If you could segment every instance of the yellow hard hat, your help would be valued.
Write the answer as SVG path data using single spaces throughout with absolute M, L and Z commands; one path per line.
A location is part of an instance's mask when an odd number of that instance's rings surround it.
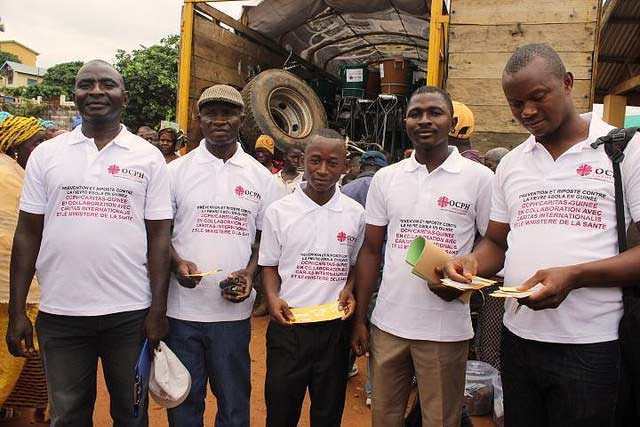
M 453 105 L 453 117 L 457 117 L 457 122 L 453 132 L 449 132 L 449 136 L 460 139 L 469 139 L 474 130 L 474 117 L 473 113 L 466 105 L 456 101 L 452 101 Z

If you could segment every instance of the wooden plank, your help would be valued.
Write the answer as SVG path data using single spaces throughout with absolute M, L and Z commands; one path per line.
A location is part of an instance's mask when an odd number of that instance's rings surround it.
M 474 132 L 471 138 L 471 142 L 472 148 L 479 150 L 481 153 L 485 153 L 492 148 L 501 147 L 512 149 L 524 141 L 528 137 L 528 133 L 511 133 L 489 132 Z
M 624 94 L 624 93 L 640 87 L 640 73 L 618 84 L 610 90 L 610 94 L 619 95 Z
M 511 52 L 469 52 L 465 53 L 452 53 L 449 55 L 448 74 L 448 78 L 497 78 L 501 76 L 505 65 L 511 55 Z M 568 70 L 571 71 L 576 79 L 590 79 L 592 71 L 592 52 L 558 52 Z
M 451 0 L 450 24 L 460 23 L 484 25 L 509 24 L 521 22 L 536 23 L 595 22 L 597 18 L 599 0 L 524 0 L 516 1 L 494 0 Z
M 616 127 L 624 127 L 626 107 L 626 103 L 627 101 L 625 96 L 617 95 L 606 95 L 604 99 L 603 120 L 609 124 Z
M 277 55 L 281 55 L 286 58 L 290 53 L 277 43 L 277 42 L 250 28 L 238 21 L 228 16 L 205 3 L 198 3 L 195 8 L 200 12 L 212 18 L 213 20 L 221 22 L 227 25 L 243 35 L 248 40 L 260 46 L 263 52 L 270 52 Z M 310 70 L 320 76 L 337 80 L 337 77 L 328 74 L 314 64 L 293 53 L 291 60 L 303 65 Z
M 474 114 L 475 124 L 474 128 L 476 132 L 490 132 L 513 133 L 521 133 L 526 131 L 517 121 L 512 115 L 507 103 L 503 105 L 492 105 L 484 106 L 468 105 Z M 579 113 L 587 112 L 589 109 L 578 109 Z
M 246 82 L 244 77 L 239 72 L 237 68 L 232 68 L 224 66 L 200 57 L 194 57 L 192 69 L 192 78 L 196 78 L 216 83 L 228 84 L 239 88 L 243 87 Z
M 503 25 L 450 25 L 449 53 L 472 52 L 513 52 L 520 46 L 530 43 L 548 43 L 557 50 L 566 52 L 573 51 L 592 51 L 594 43 L 593 38 L 597 27 L 595 22 L 588 23 L 539 24 Z
M 489 132 L 512 133 L 521 133 L 526 131 L 516 120 L 512 115 L 509 107 L 505 101 L 504 105 L 495 105 L 483 106 L 469 105 L 469 107 L 474 112 L 475 124 L 474 128 L 475 132 Z
M 469 103 L 480 106 L 497 105 L 505 105 L 506 101 L 503 92 L 501 79 L 471 79 L 449 78 L 446 85 L 446 89 L 453 99 L 467 104 Z M 591 87 L 591 80 L 581 79 L 579 80 L 574 80 L 573 97 L 576 107 L 582 110 L 590 109 L 589 99 Z

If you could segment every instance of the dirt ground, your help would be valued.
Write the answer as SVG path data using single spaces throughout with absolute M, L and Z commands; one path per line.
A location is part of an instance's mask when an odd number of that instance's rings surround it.
M 251 427 L 265 427 L 266 411 L 264 403 L 264 379 L 266 368 L 265 336 L 268 317 L 252 318 L 253 328 L 251 346 L 252 370 L 252 392 Z M 360 373 L 348 381 L 347 398 L 344 411 L 342 427 L 370 427 L 370 412 L 365 403 L 364 385 L 366 380 L 364 358 L 359 358 L 358 363 Z M 109 401 L 101 374 L 99 374 L 98 395 L 94 417 L 94 423 L 96 427 L 108 427 L 112 425 L 109 415 Z M 168 425 L 166 411 L 151 400 L 149 413 L 150 419 L 150 427 L 163 427 Z M 215 398 L 209 393 L 206 403 L 205 420 L 205 426 L 212 426 L 216 409 Z M 300 422 L 299 427 L 309 427 L 309 402 L 306 398 Z M 474 427 L 494 427 L 489 417 L 476 418 L 474 420 Z

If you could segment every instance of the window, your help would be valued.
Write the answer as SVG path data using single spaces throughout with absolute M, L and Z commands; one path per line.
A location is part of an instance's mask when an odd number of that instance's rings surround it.
M 7 76 L 7 80 L 9 85 L 13 84 L 13 71 L 9 71 Z
M 37 84 L 37 80 L 36 79 L 28 78 L 27 81 L 27 86 L 31 86 Z

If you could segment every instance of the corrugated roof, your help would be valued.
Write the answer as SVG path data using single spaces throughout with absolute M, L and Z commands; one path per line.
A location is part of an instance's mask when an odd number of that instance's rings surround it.
M 11 61 L 5 61 L 3 65 L 0 67 L 0 71 L 6 67 L 8 67 L 12 70 L 23 74 L 27 74 L 40 77 L 44 76 L 47 72 L 47 68 L 39 67 L 34 67 L 15 62 Z
M 611 91 L 617 85 L 632 77 L 640 75 L 640 0 L 608 0 L 603 7 L 603 19 L 601 23 L 598 61 L 596 81 L 596 96 L 597 100 Z M 630 104 L 640 105 L 640 89 L 636 89 L 626 93 L 629 97 Z

